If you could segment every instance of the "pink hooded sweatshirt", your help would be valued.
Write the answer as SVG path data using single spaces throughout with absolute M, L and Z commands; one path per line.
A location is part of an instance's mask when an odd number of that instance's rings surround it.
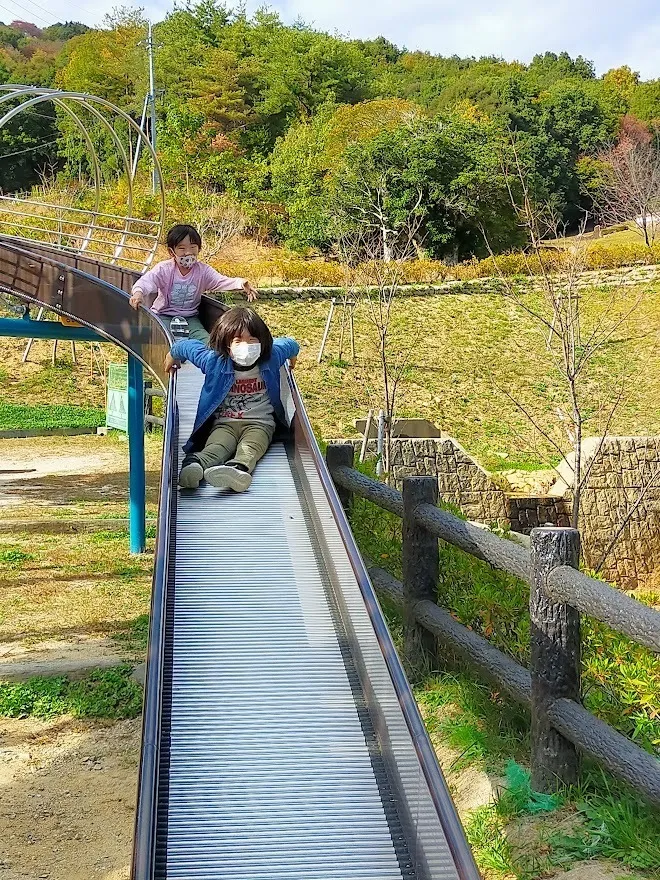
M 219 273 L 210 266 L 202 262 L 196 262 L 185 276 L 181 274 L 180 269 L 173 258 L 161 262 L 145 273 L 133 286 L 132 293 L 141 291 L 147 299 L 147 305 L 154 295 L 156 299 L 150 307 L 154 313 L 166 316 L 190 317 L 198 313 L 202 293 L 236 290 L 241 289 L 246 282 L 245 278 L 230 278 Z

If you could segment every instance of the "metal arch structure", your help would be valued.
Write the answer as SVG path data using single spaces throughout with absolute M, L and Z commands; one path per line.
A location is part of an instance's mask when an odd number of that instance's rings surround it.
M 53 203 L 23 195 L 0 195 L 0 233 L 18 242 L 33 243 L 37 240 L 70 254 L 84 254 L 113 265 L 124 264 L 137 271 L 143 271 L 152 263 L 162 234 L 165 211 L 165 191 L 157 157 L 145 132 L 126 112 L 105 99 L 83 93 L 10 84 L 0 85 L 0 130 L 9 122 L 30 108 L 49 103 L 71 120 L 84 141 L 92 174 L 90 185 L 93 189 L 92 206 L 88 208 Z M 126 209 L 124 214 L 109 213 L 102 208 L 103 181 L 99 156 L 81 114 L 89 114 L 108 134 L 116 151 L 120 170 L 117 178 L 126 182 Z M 136 190 L 137 158 L 145 150 L 157 174 L 158 218 L 151 221 L 134 215 L 134 198 Z M 126 124 L 126 136 L 122 137 L 116 124 L 119 120 Z

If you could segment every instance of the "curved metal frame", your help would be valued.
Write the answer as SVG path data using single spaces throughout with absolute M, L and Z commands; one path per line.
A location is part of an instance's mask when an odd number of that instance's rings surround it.
M 46 233 L 50 231 L 32 223 L 44 220 L 60 224 L 58 247 L 69 252 L 94 254 L 115 265 L 121 260 L 141 269 L 147 268 L 153 261 L 163 228 L 165 208 L 165 190 L 156 154 L 144 132 L 126 112 L 105 99 L 83 93 L 8 84 L 0 86 L 0 105 L 16 99 L 20 103 L 0 116 L 0 129 L 26 109 L 45 102 L 51 102 L 71 118 L 84 139 L 92 163 L 95 197 L 93 209 L 65 207 L 20 197 L 0 196 L 0 201 L 19 206 L 25 210 L 7 210 L 10 215 L 27 221 L 12 224 L 32 233 Z M 102 178 L 98 153 L 80 116 L 70 107 L 69 102 L 84 109 L 95 117 L 110 135 L 120 156 L 121 175 L 127 180 L 127 210 L 123 216 L 103 212 L 100 207 L 101 201 Z M 125 147 L 111 120 L 104 115 L 103 110 L 127 123 L 129 132 L 136 135 L 136 145 L 146 149 L 158 173 L 160 204 L 159 220 L 145 220 L 133 216 L 134 187 L 135 175 Z M 72 219 L 63 220 L 40 212 L 41 208 L 67 212 Z M 124 254 L 132 250 L 143 254 L 142 259 L 137 260 Z M 119 231 L 107 223 L 112 220 L 121 220 L 123 228 Z M 150 228 L 149 233 L 134 231 L 133 225 Z M 103 252 L 103 245 L 111 245 L 113 249 L 111 256 Z M 61 224 L 73 228 L 71 232 L 61 232 Z M 14 236 L 21 241 L 30 241 L 30 237 Z M 62 243 L 62 237 L 68 240 L 69 244 Z M 129 239 L 137 239 L 139 243 L 132 243 Z M 119 238 L 112 241 L 113 234 Z

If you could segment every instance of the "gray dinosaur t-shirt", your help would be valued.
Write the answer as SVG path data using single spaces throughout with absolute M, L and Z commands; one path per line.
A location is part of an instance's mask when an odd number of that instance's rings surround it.
M 274 410 L 258 365 L 248 370 L 236 371 L 234 382 L 227 396 L 215 412 L 214 424 L 236 423 L 237 420 L 255 422 L 273 427 L 275 425 Z

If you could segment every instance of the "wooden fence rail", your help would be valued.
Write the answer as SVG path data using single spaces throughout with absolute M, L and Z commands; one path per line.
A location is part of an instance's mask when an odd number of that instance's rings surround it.
M 402 518 L 403 582 L 373 565 L 368 570 L 376 590 L 401 607 L 404 623 L 404 661 L 409 671 L 418 674 L 432 667 L 436 640 L 476 670 L 481 677 L 530 710 L 532 725 L 531 772 L 534 789 L 547 792 L 578 781 L 580 752 L 592 758 L 633 787 L 652 804 L 660 807 L 660 761 L 587 711 L 581 703 L 580 665 L 581 661 L 580 613 L 588 614 L 653 651 L 660 653 L 660 612 L 577 570 L 580 550 L 579 533 L 574 529 L 547 527 L 532 530 L 530 551 L 437 508 L 437 480 L 432 477 L 404 478 L 402 494 L 353 470 L 353 445 L 330 445 L 327 450 L 327 463 L 345 509 L 349 510 L 355 494 Z M 438 576 L 438 538 L 526 582 L 530 586 L 531 654 L 529 670 L 459 623 L 435 602 Z

